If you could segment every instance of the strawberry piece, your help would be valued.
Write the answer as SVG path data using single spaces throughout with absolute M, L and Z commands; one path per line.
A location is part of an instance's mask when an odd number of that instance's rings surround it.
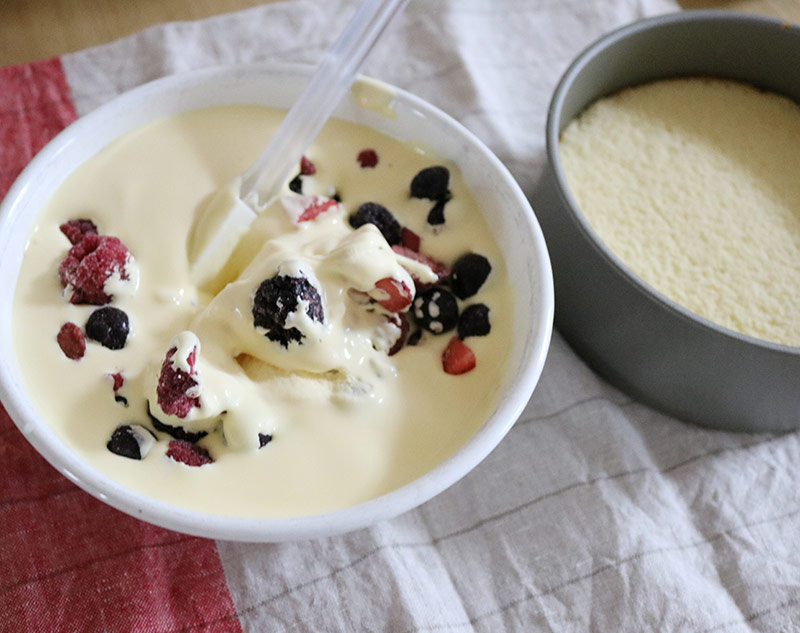
M 156 391 L 158 403 L 163 411 L 169 415 L 174 415 L 180 418 L 185 418 L 193 407 L 200 407 L 200 398 L 190 394 L 199 383 L 192 377 L 198 375 L 195 367 L 197 351 L 197 347 L 193 348 L 186 360 L 190 369 L 188 373 L 173 364 L 172 359 L 177 350 L 175 346 L 168 351 L 163 363 Z
M 169 442 L 168 449 L 166 453 L 167 457 L 192 467 L 198 467 L 215 462 L 208 452 L 208 451 L 201 447 L 188 441 L 184 440 L 173 439 Z
M 80 360 L 84 355 L 86 348 L 85 337 L 80 327 L 72 322 L 65 322 L 62 326 L 57 336 L 57 341 L 61 349 L 67 357 L 73 360 Z
M 127 280 L 129 276 L 126 266 L 130 256 L 129 251 L 119 239 L 109 236 L 101 236 L 89 233 L 85 235 L 81 241 L 71 247 L 64 260 L 60 263 L 58 271 L 62 284 L 73 291 L 69 301 L 74 304 L 87 304 L 103 305 L 111 301 L 112 297 L 105 293 L 104 288 L 105 283 L 114 273 L 119 273 L 121 278 Z
M 374 149 L 364 149 L 357 155 L 357 160 L 362 168 L 374 168 L 378 164 L 379 160 L 378 155 Z
M 404 227 L 402 231 L 401 243 L 403 247 L 407 248 L 415 252 L 419 252 L 421 243 L 421 239 L 420 236 L 408 228 Z
M 411 291 L 404 282 L 396 280 L 392 278 L 383 278 L 375 283 L 376 288 L 390 295 L 386 298 L 378 301 L 379 305 L 391 312 L 399 312 L 407 308 L 411 303 L 413 297 Z
M 334 207 L 338 206 L 338 202 L 333 199 L 326 199 L 322 200 L 316 200 L 306 207 L 300 216 L 297 221 L 298 223 L 315 219 L 316 217 Z
M 415 251 L 408 247 L 401 245 L 393 245 L 392 250 L 398 254 L 421 263 L 429 267 L 440 281 L 450 275 L 450 270 L 448 266 L 441 262 L 427 255 Z
M 85 236 L 90 234 L 97 235 L 98 231 L 96 225 L 91 220 L 85 219 L 73 219 L 58 226 L 61 231 L 68 239 L 74 245 L 80 242 Z
M 316 168 L 313 162 L 309 160 L 306 156 L 302 156 L 300 163 L 300 175 L 312 175 L 316 173 Z
M 457 337 L 453 337 L 448 344 L 442 355 L 442 360 L 443 370 L 447 373 L 453 375 L 459 375 L 471 371 L 476 365 L 476 358 L 472 350 Z

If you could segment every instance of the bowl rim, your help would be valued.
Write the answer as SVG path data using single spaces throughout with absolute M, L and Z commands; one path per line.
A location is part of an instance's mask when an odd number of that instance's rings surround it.
M 508 383 L 509 398 L 500 401 L 491 415 L 469 440 L 447 459 L 408 484 L 371 500 L 328 513 L 284 518 L 234 517 L 191 510 L 153 499 L 125 487 L 86 462 L 53 433 L 27 400 L 13 349 L 5 350 L 10 362 L 0 362 L 0 398 L 9 416 L 25 437 L 50 464 L 88 493 L 117 509 L 153 524 L 193 535 L 218 539 L 257 542 L 274 542 L 315 538 L 344 533 L 395 517 L 427 501 L 458 481 L 482 461 L 506 435 L 524 409 L 541 375 L 552 335 L 554 302 L 551 264 L 541 228 L 525 195 L 502 162 L 468 129 L 435 106 L 400 88 L 389 86 L 402 101 L 460 135 L 481 154 L 520 210 L 518 220 L 526 226 L 538 272 L 541 327 L 534 332 L 520 357 L 518 370 Z M 212 81 L 234 71 L 257 76 L 267 73 L 309 73 L 310 67 L 303 65 L 266 62 L 255 64 L 221 65 L 167 76 L 145 83 L 125 92 L 78 119 L 55 136 L 30 162 L 19 175 L 0 204 L 0 241 L 15 217 L 20 199 L 36 173 L 65 147 L 76 142 L 97 120 L 153 91 L 170 92 L 190 84 Z M 515 323 L 515 331 L 525 324 Z
M 732 338 L 744 344 L 775 352 L 779 352 L 794 356 L 800 356 L 800 346 L 792 346 L 761 339 L 727 328 L 691 311 L 668 297 L 633 272 L 622 259 L 609 248 L 586 219 L 573 195 L 565 177 L 558 149 L 562 109 L 570 90 L 587 65 L 600 53 L 635 34 L 689 23 L 726 22 L 772 27 L 785 25 L 786 21 L 781 19 L 729 10 L 708 9 L 677 12 L 641 19 L 617 28 L 603 35 L 584 48 L 573 60 L 562 75 L 553 93 L 548 109 L 545 129 L 547 158 L 560 194 L 564 199 L 571 218 L 595 249 L 617 273 L 640 295 L 677 317 L 709 333 L 715 337 Z

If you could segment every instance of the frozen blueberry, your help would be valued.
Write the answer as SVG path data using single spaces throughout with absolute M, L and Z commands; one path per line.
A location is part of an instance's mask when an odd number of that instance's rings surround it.
M 258 433 L 259 444 L 259 448 L 262 448 L 272 441 L 272 434 Z
M 383 206 L 377 203 L 371 202 L 366 202 L 359 207 L 356 213 L 349 218 L 350 225 L 354 228 L 358 228 L 363 225 L 368 223 L 372 223 L 380 230 L 387 242 L 391 245 L 401 244 L 402 240 L 402 227 L 391 212 Z
M 129 333 L 129 320 L 127 315 L 124 311 L 113 307 L 107 306 L 96 310 L 90 316 L 85 327 L 86 334 L 89 338 L 98 342 L 105 347 L 114 350 L 123 349 Z
M 423 290 L 416 296 L 413 302 L 413 314 L 418 324 L 423 328 L 434 334 L 440 334 L 452 330 L 457 324 L 459 315 L 457 301 L 453 294 L 441 287 L 434 286 Z
M 116 454 L 127 458 L 139 460 L 145 457 L 155 442 L 155 439 L 150 431 L 144 427 L 134 424 L 118 426 L 114 431 L 107 445 L 108 450 Z
M 289 182 L 288 187 L 292 192 L 302 195 L 303 191 L 303 186 L 302 179 L 300 173 Z
M 411 196 L 415 198 L 423 198 L 436 201 L 443 199 L 448 194 L 449 182 L 449 170 L 443 166 L 433 166 L 424 169 L 417 173 L 412 180 L 410 187 Z
M 307 303 L 306 314 L 314 320 L 321 323 L 325 320 L 321 297 L 315 287 L 304 277 L 295 277 L 279 274 L 261 282 L 254 296 L 252 310 L 255 326 L 265 328 L 267 339 L 279 343 L 286 349 L 291 341 L 301 343 L 304 336 L 296 327 L 285 328 L 287 317 L 297 309 L 300 299 Z
M 455 295 L 461 299 L 465 299 L 476 294 L 487 278 L 491 270 L 491 266 L 488 260 L 484 256 L 474 253 L 469 253 L 462 256 L 456 261 L 452 267 L 451 280 L 451 286 Z
M 484 336 L 490 333 L 491 328 L 489 318 L 489 307 L 483 304 L 472 304 L 463 309 L 459 318 L 457 329 L 459 338 L 464 339 L 470 336 Z

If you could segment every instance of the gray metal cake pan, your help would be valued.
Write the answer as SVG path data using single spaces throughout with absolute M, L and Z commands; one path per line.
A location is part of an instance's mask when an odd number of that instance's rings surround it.
M 562 335 L 599 374 L 640 401 L 680 419 L 713 428 L 753 432 L 782 431 L 800 428 L 800 348 L 784 346 L 742 335 L 712 323 L 679 306 L 644 282 L 601 242 L 570 194 L 559 159 L 559 136 L 566 125 L 597 99 L 634 85 L 665 78 L 688 76 L 711 76 L 742 81 L 800 102 L 800 28 L 777 20 L 730 11 L 689 11 L 638 21 L 608 34 L 583 51 L 565 72 L 552 97 L 546 128 L 548 164 L 531 198 L 547 242 L 553 265 L 556 302 L 555 323 Z

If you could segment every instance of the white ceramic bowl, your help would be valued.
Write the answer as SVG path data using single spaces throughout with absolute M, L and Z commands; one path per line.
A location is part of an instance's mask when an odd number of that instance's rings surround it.
M 21 174 L 0 207 L 0 399 L 23 434 L 54 467 L 86 491 L 118 509 L 149 522 L 175 530 L 213 538 L 265 542 L 320 537 L 364 527 L 416 507 L 456 482 L 473 468 L 502 440 L 528 401 L 539 378 L 550 341 L 554 302 L 549 258 L 539 225 L 525 196 L 500 161 L 473 135 L 438 109 L 397 88 L 394 106 L 398 117 L 391 119 L 358 106 L 352 94 L 343 100 L 335 116 L 358 121 L 400 140 L 422 139 L 441 156 L 457 163 L 481 208 L 491 213 L 490 224 L 504 254 L 515 292 L 514 324 L 517 337 L 497 408 L 470 441 L 445 462 L 409 484 L 376 499 L 329 514 L 280 519 L 241 518 L 200 513 L 169 505 L 129 490 L 93 468 L 60 441 L 36 411 L 25 390 L 12 343 L 12 303 L 28 230 L 42 205 L 75 168 L 119 136 L 156 118 L 192 109 L 234 103 L 250 103 L 287 108 L 293 103 L 307 79 L 307 69 L 290 66 L 263 65 L 211 69 L 159 79 L 125 94 L 74 123 L 47 145 Z

